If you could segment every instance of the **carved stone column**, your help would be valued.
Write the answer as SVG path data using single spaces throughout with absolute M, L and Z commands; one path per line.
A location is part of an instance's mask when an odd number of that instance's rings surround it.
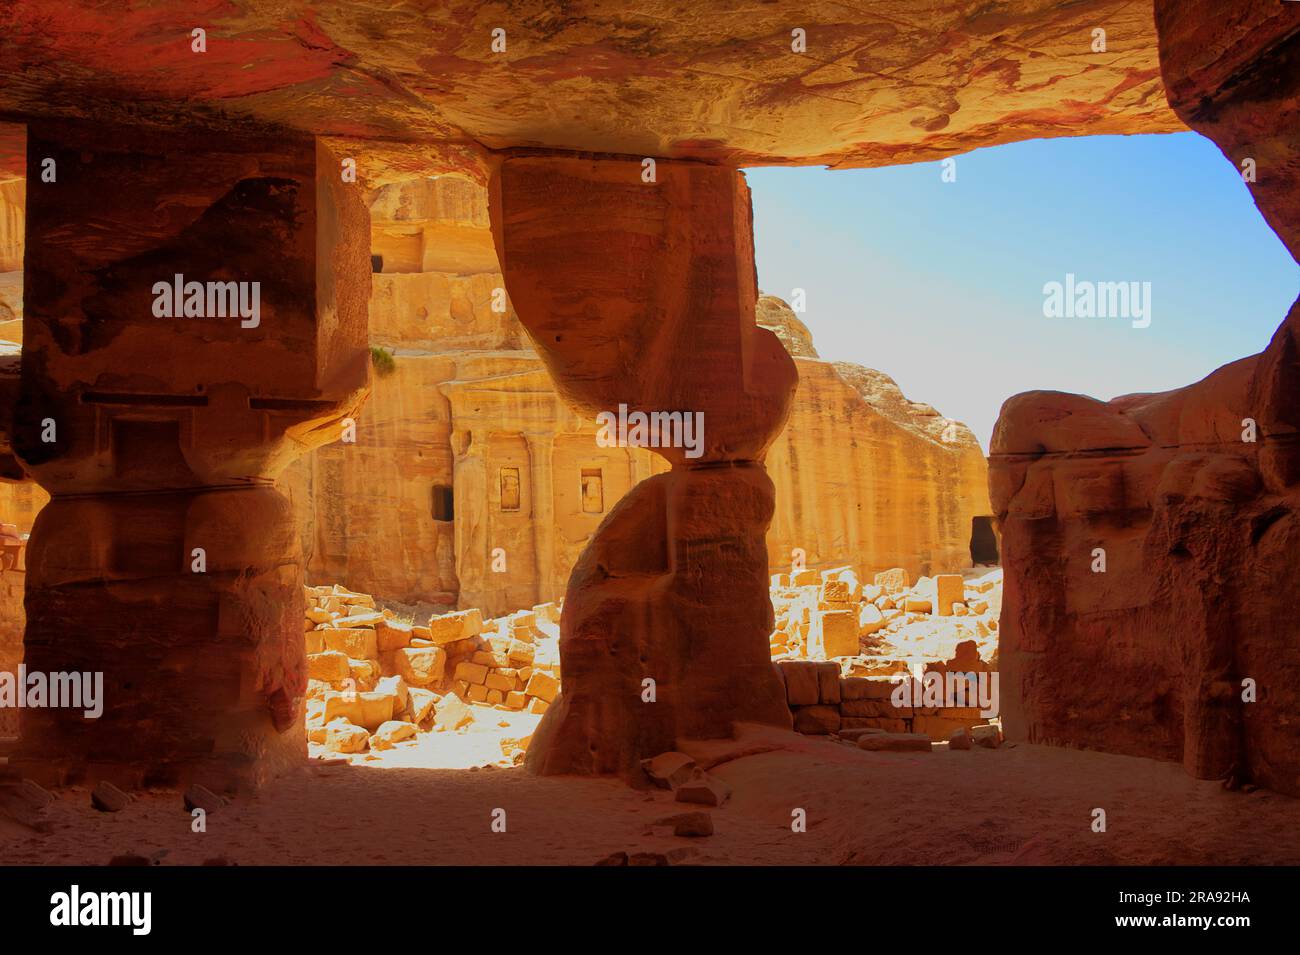
M 655 447 L 673 469 L 639 483 L 608 515 L 570 576 L 560 637 L 564 693 L 546 715 L 529 751 L 529 767 L 544 773 L 639 773 L 638 760 L 673 747 L 678 738 L 727 737 L 743 719 L 790 726 L 790 717 L 767 644 L 773 622 L 764 536 L 773 512 L 773 487 L 762 466 L 766 449 L 784 424 L 797 378 L 793 363 L 774 334 L 755 325 L 756 288 L 748 188 L 736 170 L 692 162 L 658 161 L 655 182 L 645 182 L 640 160 L 524 155 L 500 158 L 491 181 L 492 222 L 508 292 L 563 396 L 579 413 L 662 412 L 703 416 L 699 448 Z
M 17 766 L 54 782 L 107 776 L 130 786 L 200 780 L 225 790 L 255 783 L 306 754 L 299 706 L 305 687 L 299 547 L 288 503 L 272 486 L 277 473 L 295 456 L 339 436 L 339 418 L 356 413 L 367 387 L 368 218 L 354 186 L 341 182 L 338 161 L 309 137 L 290 133 L 234 135 L 195 129 L 155 130 L 50 122 L 29 127 L 25 345 L 13 444 L 25 467 L 52 496 L 33 529 L 28 556 L 26 663 L 29 670 L 103 673 L 103 715 L 88 720 L 79 709 L 24 709 Z

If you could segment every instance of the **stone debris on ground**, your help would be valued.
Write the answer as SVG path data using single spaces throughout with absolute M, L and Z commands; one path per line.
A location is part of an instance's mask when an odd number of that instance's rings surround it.
M 560 670 L 558 653 L 560 604 L 548 603 L 487 621 L 477 608 L 436 614 L 420 625 L 376 604 L 375 597 L 336 585 L 305 586 L 304 634 L 308 672 L 307 731 L 311 755 L 370 760 L 417 745 L 432 733 L 464 734 L 488 731 L 498 736 L 493 761 L 500 766 L 521 763 L 537 722 L 560 691 Z
M 307 732 L 313 757 L 373 761 L 416 748 L 433 734 L 482 735 L 485 741 L 474 748 L 482 765 L 518 765 L 523 759 L 538 721 L 560 692 L 559 624 L 563 603 L 547 603 L 488 620 L 475 608 L 435 614 L 422 625 L 378 604 L 375 597 L 337 585 L 305 586 L 305 636 L 308 671 Z M 980 567 L 911 581 L 905 568 L 886 569 L 864 584 L 852 566 L 841 566 L 823 570 L 796 569 L 771 577 L 776 626 L 770 638 L 772 657 L 783 678 L 796 732 L 839 739 L 867 750 L 886 750 L 911 745 L 890 739 L 865 742 L 867 735 L 918 736 L 954 750 L 998 746 L 1000 730 L 988 726 L 978 707 L 895 706 L 890 694 L 908 672 L 993 672 L 997 665 L 997 631 L 1002 592 L 1002 570 Z M 643 763 L 649 778 L 682 801 L 717 807 L 729 796 L 725 786 L 699 769 L 686 754 L 668 752 Z
M 91 802 L 93 807 L 102 812 L 118 812 L 126 808 L 131 799 L 129 795 L 112 783 L 102 779 L 94 787 L 91 793 Z
M 936 742 L 951 742 L 950 749 L 969 749 L 972 738 L 955 736 L 989 724 L 972 692 L 967 706 L 927 706 L 918 698 L 897 706 L 893 691 L 912 674 L 995 674 L 998 666 L 997 634 L 1002 594 L 1002 569 L 976 566 L 957 574 L 937 574 L 911 582 L 907 570 L 895 567 L 874 574 L 865 584 L 851 565 L 822 570 L 796 569 L 772 576 L 770 593 L 775 612 L 775 627 L 770 638 L 771 653 L 784 681 L 796 731 L 810 735 L 825 735 L 856 742 L 864 749 L 889 749 L 889 741 L 865 743 L 859 738 L 869 733 L 916 734 Z M 974 738 L 975 744 L 996 747 L 997 743 Z

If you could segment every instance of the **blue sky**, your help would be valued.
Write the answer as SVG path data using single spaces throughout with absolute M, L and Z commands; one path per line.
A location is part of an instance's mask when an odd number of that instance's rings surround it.
M 1135 391 L 1160 391 L 1192 383 L 1227 362 L 1262 350 L 1300 291 L 1300 270 L 1259 213 L 1238 173 L 1212 142 L 1191 132 L 1158 136 L 1117 136 L 1037 140 L 980 150 L 956 158 L 956 182 L 942 182 L 939 162 L 868 170 L 765 168 L 745 171 L 752 190 L 759 287 L 789 301 L 795 287 L 806 290 L 805 321 L 821 357 L 879 368 L 896 379 L 906 395 L 970 425 L 986 449 L 1002 401 L 1019 391 L 1047 389 L 1084 393 L 1104 400 Z M 1151 282 L 1151 324 L 1142 329 L 1123 319 L 1045 318 L 1043 284 L 1064 281 L 1067 272 L 1081 280 Z

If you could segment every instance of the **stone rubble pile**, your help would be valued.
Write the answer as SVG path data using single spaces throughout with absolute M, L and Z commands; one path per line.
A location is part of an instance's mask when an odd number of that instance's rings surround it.
M 307 734 L 315 753 L 354 754 L 416 744 L 419 733 L 464 731 L 491 710 L 541 714 L 558 694 L 560 674 L 558 649 L 560 605 L 549 603 L 485 622 L 477 608 L 432 616 L 424 626 L 405 620 L 389 609 L 378 609 L 372 595 L 353 592 L 337 584 L 305 587 L 305 639 L 308 671 Z M 517 764 L 526 750 L 529 736 L 500 740 L 503 753 Z
M 867 749 L 917 749 L 925 740 L 950 740 L 954 749 L 989 744 L 989 722 L 976 706 L 934 707 L 917 698 L 900 707 L 891 697 L 901 678 L 909 673 L 992 673 L 997 665 L 997 621 L 1001 606 L 1002 572 L 996 569 L 977 576 L 946 574 L 911 581 L 900 567 L 875 574 L 870 584 L 861 583 L 852 567 L 794 571 L 771 578 L 776 627 L 770 638 L 772 657 L 783 678 L 797 732 L 834 736 Z M 374 597 L 338 585 L 306 586 L 304 619 L 308 672 L 307 731 L 314 755 L 374 753 L 417 744 L 422 733 L 462 733 L 491 719 L 492 710 L 540 716 L 560 693 L 559 626 L 562 604 L 548 603 L 486 621 L 477 608 L 433 615 L 423 626 L 377 606 Z M 518 764 L 532 736 L 503 721 L 498 725 L 503 758 Z M 692 793 L 699 779 L 684 788 Z
M 974 639 L 984 658 L 996 663 L 996 634 L 1001 606 L 1002 570 L 996 569 L 968 580 L 958 573 L 923 577 L 910 586 L 907 571 L 899 567 L 875 574 L 871 584 L 860 583 L 854 569 L 846 566 L 825 570 L 805 570 L 773 575 L 770 593 L 777 620 L 770 641 L 774 659 L 845 659 L 857 675 L 886 675 L 906 669 L 910 660 L 943 659 L 942 639 L 927 641 L 930 635 L 952 635 L 946 650 L 964 639 Z
M 997 626 L 1001 607 L 1002 573 L 999 568 L 968 579 L 957 573 L 920 578 L 913 586 L 905 569 L 894 568 L 875 574 L 870 584 L 861 583 L 851 566 L 823 570 L 797 570 L 772 576 L 771 597 L 777 618 L 770 642 L 773 657 L 783 677 L 797 732 L 833 735 L 852 740 L 874 734 L 914 734 L 922 739 L 945 740 L 988 722 L 978 706 L 946 707 L 923 706 L 920 698 L 896 706 L 892 696 L 899 682 L 910 673 L 994 673 L 997 667 Z M 862 748 L 883 748 L 877 740 Z

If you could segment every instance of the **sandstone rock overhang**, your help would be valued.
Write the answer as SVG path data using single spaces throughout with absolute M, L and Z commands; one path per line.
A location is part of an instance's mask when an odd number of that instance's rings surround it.
M 10 0 L 0 8 L 0 118 L 18 121 L 40 116 L 93 117 L 102 122 L 255 122 L 369 142 L 370 176 L 412 171 L 433 161 L 417 144 L 441 143 L 441 162 L 455 165 L 457 144 L 471 168 L 475 148 L 524 147 L 706 160 L 732 166 L 794 164 L 864 167 L 932 160 L 984 146 L 1049 136 L 1167 132 L 1186 128 L 1165 102 L 1152 4 L 1115 0 L 978 4 L 883 2 L 756 3 L 724 0 L 698 5 L 652 0 L 636 4 L 515 2 L 401 4 L 388 0 L 249 0 L 240 4 L 164 2 L 126 6 L 85 0 Z M 206 52 L 192 51 L 194 29 L 205 30 Z M 504 30 L 504 50 L 494 51 L 494 30 Z M 1104 51 L 1095 50 L 1098 29 L 1105 31 Z

